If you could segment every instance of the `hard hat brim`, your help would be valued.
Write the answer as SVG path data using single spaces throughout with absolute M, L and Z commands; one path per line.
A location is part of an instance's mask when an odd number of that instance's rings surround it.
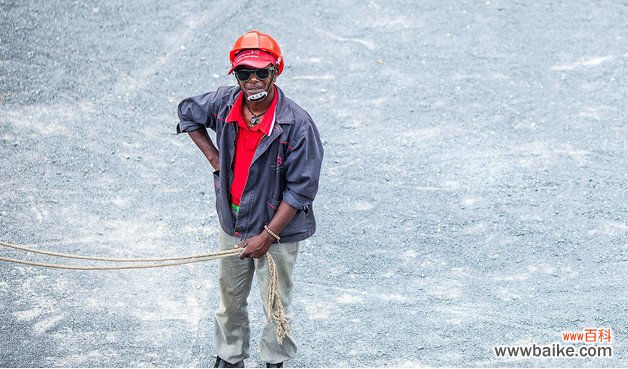
M 236 55 L 232 63 L 231 62 L 232 66 L 228 73 L 230 74 L 238 67 L 242 66 L 246 66 L 257 69 L 266 67 L 270 65 L 277 65 L 277 58 L 271 54 L 262 50 L 256 49 L 248 49 L 242 51 Z

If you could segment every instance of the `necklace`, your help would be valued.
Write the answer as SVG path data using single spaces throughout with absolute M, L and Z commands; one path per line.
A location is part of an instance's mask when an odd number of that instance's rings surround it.
M 262 113 L 258 115 L 254 114 L 246 102 L 245 101 L 245 106 L 252 116 L 250 120 L 251 125 L 253 126 L 257 125 L 260 121 L 260 118 L 264 116 L 264 115 L 268 110 L 268 108 Z

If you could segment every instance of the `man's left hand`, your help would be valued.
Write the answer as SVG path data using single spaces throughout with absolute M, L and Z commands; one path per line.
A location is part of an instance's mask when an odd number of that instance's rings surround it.
M 240 259 L 251 258 L 260 258 L 264 256 L 268 251 L 274 240 L 267 232 L 263 232 L 263 233 L 245 240 L 235 246 L 238 248 L 244 248 L 240 254 Z

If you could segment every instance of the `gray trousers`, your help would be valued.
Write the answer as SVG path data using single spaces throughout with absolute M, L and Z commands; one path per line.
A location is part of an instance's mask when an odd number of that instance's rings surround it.
M 241 261 L 238 257 L 220 258 L 219 267 L 220 306 L 215 314 L 214 323 L 214 345 L 217 355 L 228 362 L 235 363 L 250 357 L 250 331 L 247 307 L 247 299 L 251 289 L 253 275 L 257 274 L 263 306 L 266 311 L 268 287 L 269 283 L 267 258 L 253 259 L 248 258 Z M 288 322 L 291 322 L 291 294 L 293 285 L 292 274 L 298 252 L 298 242 L 290 243 L 273 244 L 269 251 L 273 258 L 277 268 L 281 300 L 285 310 Z M 259 345 L 260 355 L 265 362 L 273 364 L 283 362 L 291 358 L 296 354 L 297 348 L 294 339 L 288 334 L 281 345 L 276 340 L 276 324 L 267 321 L 264 327 Z M 219 246 L 220 250 L 232 249 L 241 239 L 227 235 L 219 226 Z

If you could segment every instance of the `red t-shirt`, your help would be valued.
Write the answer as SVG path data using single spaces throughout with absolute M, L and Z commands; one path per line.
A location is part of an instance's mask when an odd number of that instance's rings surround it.
M 231 188 L 231 200 L 234 205 L 239 206 L 244 189 L 248 178 L 249 170 L 251 164 L 256 150 L 264 135 L 269 136 L 274 126 L 275 116 L 275 110 L 277 102 L 277 95 L 276 87 L 272 87 L 275 89 L 273 101 L 258 125 L 249 128 L 244 120 L 242 112 L 243 106 L 243 92 L 239 94 L 232 108 L 227 117 L 226 121 L 237 121 L 239 128 L 236 139 L 235 154 L 233 164 L 233 168 L 234 177 Z

